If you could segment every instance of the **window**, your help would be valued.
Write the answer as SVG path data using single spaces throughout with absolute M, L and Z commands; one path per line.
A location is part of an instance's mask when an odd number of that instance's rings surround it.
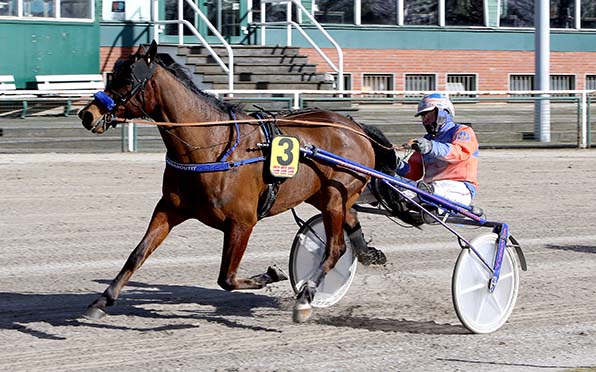
M 550 0 L 550 27 L 555 28 L 575 28 L 575 0 Z
M 429 91 L 436 90 L 436 74 L 405 74 L 405 91 Z M 413 94 L 405 96 L 409 97 L 415 97 L 422 96 L 419 94 Z
M 397 1 L 393 0 L 361 0 L 361 24 L 379 24 L 393 25 L 397 24 Z
M 393 90 L 393 84 L 394 76 L 391 74 L 363 74 L 362 91 L 380 91 Z M 368 97 L 381 97 L 388 96 L 390 95 L 375 94 L 365 95 Z
M 287 8 L 286 3 L 272 3 L 266 2 L 265 8 L 266 18 L 266 22 L 278 22 L 287 21 Z M 252 12 L 253 14 L 253 22 L 260 22 L 261 4 L 261 0 L 253 0 Z M 297 10 L 294 5 L 292 8 L 292 20 L 296 21 L 298 17 L 297 16 Z M 167 1 L 167 3 L 173 3 L 176 7 L 177 1 Z
M 575 75 L 550 75 L 550 86 L 551 90 L 575 90 Z M 555 96 L 574 96 L 574 94 L 560 94 L 558 95 L 552 95 Z
M 354 0 L 317 0 L 314 5 L 314 12 L 315 18 L 318 22 L 323 23 L 350 24 L 354 24 Z
M 17 16 L 17 12 L 18 8 L 17 0 L 8 0 L 6 1 L 0 1 L 0 16 Z
M 534 0 L 501 0 L 500 14 L 499 23 L 501 27 L 534 27 Z
M 586 75 L 585 82 L 585 89 L 588 90 L 596 90 L 596 75 Z
M 509 84 L 510 86 L 509 90 L 516 91 L 526 91 L 533 90 L 534 84 L 534 75 L 510 75 L 510 79 Z
M 581 28 L 596 28 L 596 2 L 593 0 L 581 0 Z
M 351 73 L 344 73 L 343 76 L 343 82 L 344 84 L 343 89 L 346 90 L 351 90 L 352 88 L 352 77 Z M 333 81 L 334 85 L 333 89 L 337 89 L 337 84 L 338 74 L 336 73 L 326 73 L 325 76 L 325 80 L 332 81 Z
M 438 0 L 404 0 L 404 25 L 438 25 Z
M 93 10 L 94 0 L 0 0 L 0 17 L 5 16 L 17 17 L 22 13 L 21 19 L 39 18 L 56 19 L 64 20 L 68 19 L 87 20 L 92 20 L 93 16 Z
M 445 0 L 445 24 L 451 26 L 485 26 L 484 9 L 484 0 Z
M 91 2 L 84 0 L 60 0 L 60 16 L 63 18 L 91 18 Z
M 178 3 L 175 1 L 165 1 L 165 20 L 178 20 Z M 183 3 L 183 19 L 194 25 L 195 19 L 195 13 L 191 6 L 184 2 Z M 178 35 L 178 24 L 165 24 L 165 35 Z M 193 35 L 192 31 L 187 27 L 183 27 L 183 35 Z M 103 19 L 106 20 L 106 16 L 105 5 L 104 6 L 104 14 Z M 124 16 L 119 19 L 124 21 Z
M 529 91 L 534 89 L 535 81 L 535 75 L 510 75 L 510 90 Z M 575 75 L 550 75 L 550 83 L 549 81 L 550 90 L 575 90 Z M 567 96 L 567 94 L 563 94 L 561 95 L 552 95 L 555 96 Z
M 30 1 L 23 1 L 23 15 L 26 17 L 55 17 L 55 1 L 49 0 L 32 0 Z
M 446 90 L 451 91 L 477 91 L 477 76 L 474 74 L 447 74 Z M 459 94 L 456 96 L 463 97 L 476 97 L 476 94 Z

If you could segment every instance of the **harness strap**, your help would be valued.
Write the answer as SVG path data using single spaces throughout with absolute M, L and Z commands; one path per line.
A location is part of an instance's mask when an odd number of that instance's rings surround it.
M 240 139 L 240 131 L 238 123 L 234 111 L 230 111 L 230 115 L 232 116 L 234 123 L 236 131 L 236 138 L 235 142 L 231 148 L 221 157 L 220 162 L 224 162 L 229 155 L 235 150 L 239 143 Z
M 176 162 L 169 158 L 166 154 L 166 164 L 174 168 L 183 171 L 200 172 L 209 172 L 226 171 L 236 167 L 253 163 L 264 161 L 265 157 L 261 156 L 253 158 L 232 162 L 217 162 L 194 164 L 184 164 Z

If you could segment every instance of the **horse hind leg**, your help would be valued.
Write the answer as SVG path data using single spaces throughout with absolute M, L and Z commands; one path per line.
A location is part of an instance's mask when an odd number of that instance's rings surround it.
M 364 237 L 360 223 L 357 218 L 357 212 L 350 208 L 346 216 L 345 229 L 360 263 L 366 266 L 373 265 L 384 265 L 387 261 L 385 254 L 380 250 L 368 245 Z
M 322 211 L 327 239 L 326 246 L 326 257 L 310 279 L 299 289 L 295 305 L 293 309 L 293 321 L 297 323 L 302 323 L 307 321 L 312 315 L 312 302 L 316 293 L 316 289 L 321 283 L 327 273 L 333 269 L 344 252 L 346 248 L 343 231 L 343 226 L 345 218 L 345 204 L 336 205 L 338 200 L 342 200 L 340 196 L 335 198 L 330 198 L 327 207 Z
M 96 320 L 106 316 L 105 307 L 112 306 L 118 297 L 123 287 L 134 273 L 138 270 L 150 255 L 154 252 L 167 236 L 173 227 L 187 219 L 172 209 L 166 207 L 165 203 L 162 198 L 155 209 L 146 232 L 143 238 L 130 255 L 118 275 L 112 281 L 108 287 L 99 298 L 94 301 L 83 315 L 86 319 Z

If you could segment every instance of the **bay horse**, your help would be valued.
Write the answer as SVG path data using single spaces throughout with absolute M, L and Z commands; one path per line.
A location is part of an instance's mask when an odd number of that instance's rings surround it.
M 386 259 L 382 252 L 366 246 L 356 214 L 351 208 L 368 182 L 368 177 L 336 166 L 325 165 L 301 156 L 299 170 L 293 178 L 277 181 L 268 174 L 266 152 L 275 127 L 258 123 L 244 111 L 198 89 L 181 66 L 157 55 L 157 45 L 155 41 L 148 47 L 141 45 L 136 53 L 116 66 L 111 80 L 104 91 L 96 93 L 93 100 L 78 113 L 84 127 L 99 135 L 120 120 L 146 118 L 159 123 L 159 131 L 167 150 L 166 167 L 163 174 L 162 195 L 155 208 L 144 236 L 106 290 L 89 307 L 83 316 L 96 320 L 106 315 L 106 307 L 114 304 L 124 286 L 133 274 L 158 247 L 175 226 L 189 219 L 195 219 L 224 233 L 223 249 L 217 284 L 225 290 L 258 289 L 275 281 L 286 279 L 281 271 L 270 268 L 267 273 L 247 278 L 237 278 L 237 271 L 254 227 L 260 218 L 276 215 L 307 201 L 322 212 L 327 239 L 325 259 L 316 275 L 300 289 L 293 312 L 294 322 L 305 322 L 312 314 L 311 303 L 318 285 L 328 271 L 332 269 L 345 250 L 344 229 L 348 232 L 361 264 L 384 263 Z M 364 133 L 371 131 L 350 118 L 333 112 L 315 110 L 292 113 L 276 118 L 277 127 L 283 134 L 297 138 L 301 146 L 314 145 L 369 167 L 375 167 L 376 151 L 386 151 Z M 378 140 L 390 143 L 381 134 Z

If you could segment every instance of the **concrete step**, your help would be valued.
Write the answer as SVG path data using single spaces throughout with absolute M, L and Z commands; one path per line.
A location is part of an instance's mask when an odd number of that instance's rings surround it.
M 264 81 L 262 82 L 240 82 L 234 85 L 234 89 L 257 90 L 333 90 L 333 84 L 328 82 L 272 82 Z M 224 90 L 229 88 L 227 82 L 225 83 L 213 83 L 211 88 L 217 90 L 219 89 Z
M 327 82 L 323 74 L 309 73 L 284 73 L 280 72 L 274 73 L 258 73 L 244 72 L 246 73 L 234 74 L 234 83 L 248 83 L 250 82 L 255 83 L 259 82 L 282 83 L 310 82 L 313 83 L 323 83 Z M 196 74 L 205 83 L 228 83 L 228 75 L 223 73 L 211 74 Z
M 316 65 L 312 64 L 293 64 L 289 63 L 271 64 L 238 63 L 235 63 L 234 68 L 234 73 L 276 73 L 280 72 L 285 73 L 316 73 Z M 196 73 L 215 74 L 222 73 L 223 70 L 219 64 L 196 64 L 187 63 L 187 66 Z
M 274 55 L 297 56 L 300 48 L 288 46 L 270 46 L 248 45 L 234 45 L 233 50 L 234 56 L 269 55 Z M 184 47 L 177 47 L 178 55 L 210 55 L 208 49 L 202 46 L 186 46 Z M 212 49 L 216 51 L 220 55 L 227 55 L 227 49 L 222 46 L 212 46 Z
M 283 64 L 298 64 L 296 65 L 308 64 L 308 57 L 304 56 L 295 56 L 273 55 L 258 55 L 254 56 L 234 56 L 234 63 L 247 64 L 266 64 L 270 65 Z M 201 65 L 208 64 L 217 64 L 217 61 L 210 55 L 188 55 L 186 58 L 186 63 L 189 64 Z M 227 65 L 230 59 L 226 56 L 220 56 L 220 59 Z

